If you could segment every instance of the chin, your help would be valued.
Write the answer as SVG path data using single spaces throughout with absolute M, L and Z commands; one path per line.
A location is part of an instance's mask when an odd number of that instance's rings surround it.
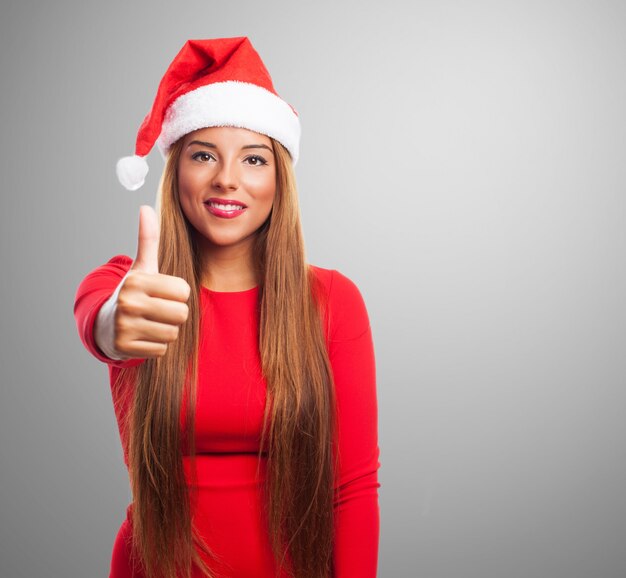
M 206 243 L 217 248 L 224 248 L 241 245 L 247 243 L 245 242 L 251 243 L 253 240 L 253 235 L 235 236 L 222 236 L 218 235 L 214 236 L 205 237 Z

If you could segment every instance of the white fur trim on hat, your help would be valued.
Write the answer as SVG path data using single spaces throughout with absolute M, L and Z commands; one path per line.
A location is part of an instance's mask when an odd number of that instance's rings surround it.
M 300 134 L 301 130 L 298 116 L 286 102 L 271 92 L 257 85 L 239 81 L 226 81 L 202 86 L 179 97 L 171 104 L 166 113 L 161 132 L 156 142 L 161 155 L 165 159 L 170 146 L 182 136 L 200 128 L 215 126 L 231 126 L 245 128 L 271 137 L 280 142 L 290 152 L 294 166 L 298 158 Z

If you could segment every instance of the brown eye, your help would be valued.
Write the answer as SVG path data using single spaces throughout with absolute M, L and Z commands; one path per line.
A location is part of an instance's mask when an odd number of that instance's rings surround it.
M 192 154 L 192 159 L 197 160 L 201 160 L 201 162 L 203 162 L 210 159 L 214 159 L 214 158 L 211 154 L 204 152 L 198 152 L 193 155 Z
M 250 164 L 253 166 L 259 166 L 267 164 L 267 161 L 262 157 L 258 155 L 252 155 L 244 159 Z

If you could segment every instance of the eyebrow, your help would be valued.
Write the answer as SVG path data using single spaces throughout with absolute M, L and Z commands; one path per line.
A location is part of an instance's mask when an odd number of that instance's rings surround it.
M 194 140 L 187 144 L 187 148 L 188 147 L 194 144 L 197 144 L 208 148 L 212 148 L 216 149 L 218 147 L 213 143 L 208 142 L 204 141 Z M 248 149 L 263 148 L 269 150 L 273 155 L 273 150 L 268 146 L 264 144 L 251 144 L 240 147 L 243 149 Z

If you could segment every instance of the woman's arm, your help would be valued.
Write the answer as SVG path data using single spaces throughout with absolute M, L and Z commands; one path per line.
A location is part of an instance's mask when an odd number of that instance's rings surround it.
M 115 359 L 108 356 L 99 348 L 96 342 L 94 328 L 97 318 L 104 326 L 99 327 L 102 336 L 106 339 L 106 334 L 111 331 L 111 316 L 113 312 L 111 298 L 132 264 L 132 259 L 124 255 L 117 255 L 104 264 L 89 273 L 80 284 L 75 295 L 74 314 L 80 338 L 87 350 L 99 360 L 113 367 L 122 368 L 138 365 L 145 360 L 136 358 L 126 359 Z
M 339 432 L 339 451 L 338 494 L 335 501 L 336 529 L 334 556 L 334 578 L 376 578 L 378 558 L 380 518 L 378 496 L 378 471 L 379 467 L 378 420 L 375 361 L 372 335 L 367 312 L 362 296 L 354 283 L 337 271 L 333 271 L 330 292 L 330 330 L 329 353 L 334 376 L 337 401 Z

